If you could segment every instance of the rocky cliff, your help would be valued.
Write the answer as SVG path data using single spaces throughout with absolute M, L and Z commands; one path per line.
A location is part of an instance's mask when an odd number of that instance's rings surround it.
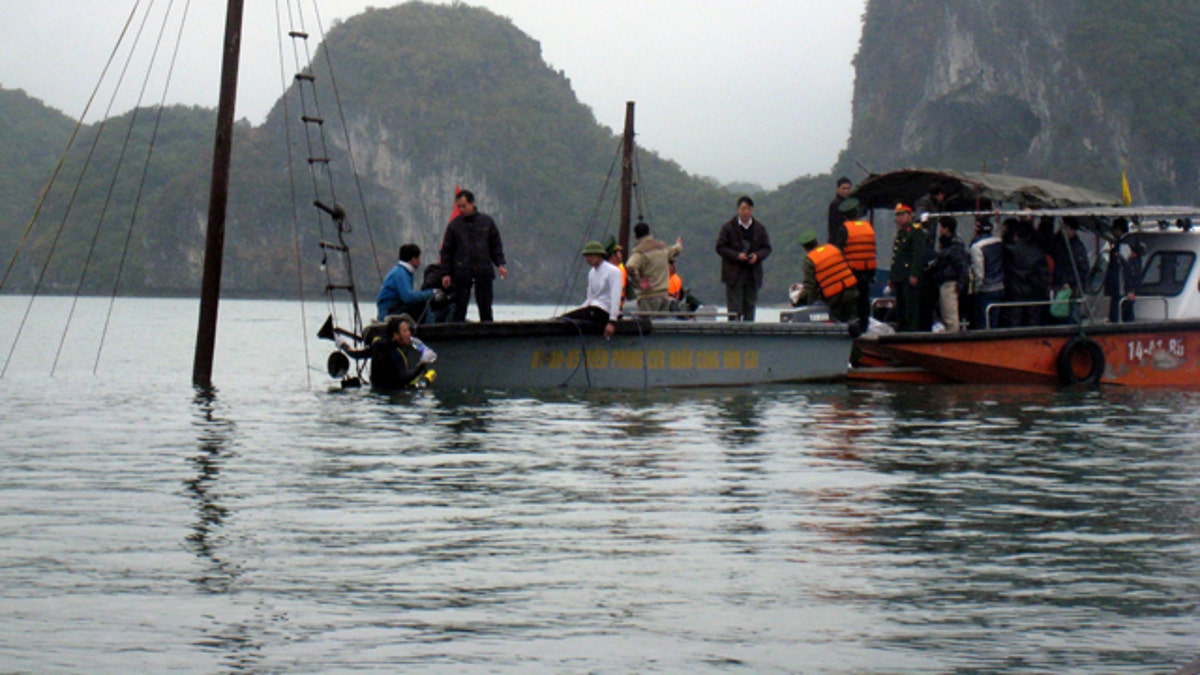
M 857 164 L 876 173 L 911 165 L 1013 173 L 1048 178 L 1116 192 L 1121 170 L 1127 171 L 1137 202 L 1193 202 L 1198 196 L 1196 120 L 1183 112 L 1196 109 L 1197 59 L 1196 32 L 1200 1 L 1090 2 L 1083 0 L 871 0 L 868 5 L 856 68 L 851 140 L 837 167 L 849 172 Z

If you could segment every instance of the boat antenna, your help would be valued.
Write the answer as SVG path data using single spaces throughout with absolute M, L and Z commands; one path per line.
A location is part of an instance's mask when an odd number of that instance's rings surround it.
M 216 335 L 216 326 L 219 302 L 232 140 L 244 0 L 228 0 L 227 6 L 219 100 L 214 147 L 200 308 L 193 368 L 193 386 L 207 390 L 212 388 L 212 369 Z
M 622 169 L 620 188 L 620 217 L 618 233 L 618 242 L 624 251 L 629 251 L 629 239 L 631 220 L 631 210 L 633 178 L 634 124 L 634 102 L 629 100 L 626 104 L 621 165 Z

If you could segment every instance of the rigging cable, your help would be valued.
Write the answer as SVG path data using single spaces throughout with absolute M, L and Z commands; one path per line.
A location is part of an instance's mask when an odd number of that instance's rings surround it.
M 323 41 L 324 53 L 336 110 L 342 127 L 351 174 L 354 180 L 362 211 L 363 225 L 367 232 L 372 261 L 377 274 L 377 282 L 381 287 L 384 279 L 384 274 L 379 264 L 379 258 L 366 206 L 366 200 L 359 173 L 356 166 L 355 158 L 339 90 L 334 72 L 331 54 L 332 50 L 325 34 L 319 11 L 319 4 L 314 0 L 313 9 L 319 33 Z
M 598 216 L 606 197 L 607 192 L 620 161 L 622 150 L 622 143 L 619 139 L 614 157 L 599 195 L 595 203 L 579 244 L 575 250 L 582 249 L 583 244 L 592 239 L 592 234 L 599 222 Z M 574 294 L 579 270 L 584 263 L 582 256 L 576 255 L 569 266 L 567 278 L 555 307 L 555 314 L 566 307 L 570 297 Z M 604 222 L 611 222 L 616 208 L 616 199 L 610 205 L 608 215 Z
M 172 57 L 167 69 L 164 85 L 157 109 L 153 127 L 148 143 L 141 175 L 132 205 L 129 222 L 117 267 L 93 366 L 93 375 L 97 372 L 111 320 L 117 294 L 130 247 L 139 209 L 144 192 L 150 165 L 164 113 L 166 101 L 178 56 L 191 1 L 186 0 L 180 21 Z M 148 68 L 125 142 L 127 146 L 152 71 Z M 174 4 L 171 0 L 168 5 L 150 63 L 154 62 Z M 61 341 L 55 357 L 55 368 L 63 346 Z M 76 300 L 83 286 L 83 275 L 76 291 Z M 117 171 L 114 171 L 113 183 L 110 187 L 110 196 L 115 185 Z M 73 301 L 69 321 L 76 307 Z M 101 227 L 98 223 L 96 230 L 97 238 Z M 88 260 L 90 261 L 92 252 L 89 248 Z M 94 249 L 96 242 L 95 237 L 91 245 Z M 121 154 L 123 159 L 125 151 L 124 145 Z M 65 330 L 63 336 L 65 342 Z
M 134 52 L 146 25 L 153 4 L 153 0 L 149 4 L 136 33 L 128 55 L 111 96 L 102 121 L 97 124 L 97 130 L 57 227 L 54 233 L 48 252 L 39 272 L 3 367 L 0 371 L 0 378 L 5 375 L 20 337 L 28 320 L 33 304 L 39 294 L 49 266 L 70 216 L 82 185 L 84 177 L 89 169 L 121 85 L 128 71 Z M 28 226 L 26 236 L 33 225 L 45 197 L 53 186 L 53 182 L 58 173 L 57 169 L 44 190 L 35 213 Z M 125 34 L 123 30 L 109 62 L 110 63 Z M 60 168 L 71 147 L 69 142 L 60 161 Z M 107 63 L 100 80 L 109 68 Z M 23 239 L 18 249 L 25 244 Z M 91 97 L 88 103 L 89 108 L 92 101 Z M 76 138 L 73 132 L 72 141 Z M 82 115 L 79 124 L 82 124 Z
M 277 43 L 279 59 L 280 90 L 284 93 L 281 99 L 283 108 L 286 163 L 290 196 L 289 204 L 294 205 L 289 209 L 292 228 L 292 234 L 301 322 L 301 343 L 303 344 L 306 382 L 306 388 L 312 388 L 311 361 L 308 338 L 307 306 L 305 298 L 304 268 L 302 264 L 298 214 L 294 207 L 297 202 L 296 184 L 292 150 L 291 125 L 286 122 L 292 119 L 287 88 L 287 78 L 285 68 L 284 33 L 279 0 L 275 0 L 275 7 Z
M 324 120 L 321 113 L 313 67 L 313 59 L 307 43 L 308 35 L 301 3 L 297 2 L 294 17 L 289 3 L 289 21 L 293 29 L 288 33 L 293 39 L 293 55 L 296 66 L 295 88 L 301 103 L 301 120 L 303 124 L 313 196 L 313 204 L 317 207 L 321 233 L 322 265 L 326 278 L 325 293 L 333 326 L 338 326 L 335 291 L 348 291 L 351 320 L 351 334 L 360 340 L 364 331 L 355 285 L 352 256 L 344 238 L 352 229 L 341 206 L 337 200 L 333 173 L 330 164 L 327 140 L 324 131 Z M 340 256 L 343 278 L 341 284 L 335 284 L 328 258 L 331 251 Z M 328 215 L 334 224 L 338 242 L 326 244 L 322 213 Z M 321 181 L 318 176 L 318 165 L 323 168 L 328 201 L 322 199 Z M 366 363 L 355 359 L 355 367 L 360 379 Z M 302 61 L 295 39 L 304 39 L 304 57 Z M 306 95 L 305 84 L 312 90 Z M 310 97 L 312 110 L 309 115 Z M 313 153 L 318 147 L 320 154 Z M 301 68 L 301 63 L 305 64 L 306 69 Z

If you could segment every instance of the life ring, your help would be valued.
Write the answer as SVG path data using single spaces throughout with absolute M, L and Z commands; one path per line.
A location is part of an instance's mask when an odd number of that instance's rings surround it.
M 1102 349 L 1096 342 L 1084 337 L 1074 337 L 1065 344 L 1059 353 L 1057 359 L 1057 371 L 1062 381 L 1067 384 L 1093 384 L 1098 383 L 1105 370 L 1105 359 Z

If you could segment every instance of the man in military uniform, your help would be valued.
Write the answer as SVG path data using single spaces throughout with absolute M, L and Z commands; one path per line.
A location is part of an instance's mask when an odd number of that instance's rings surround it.
M 928 237 L 921 228 L 921 224 L 914 222 L 912 207 L 899 202 L 894 209 L 896 232 L 893 247 L 893 256 L 888 285 L 896 298 L 896 316 L 900 331 L 915 331 L 920 330 L 921 277 L 927 261 Z

